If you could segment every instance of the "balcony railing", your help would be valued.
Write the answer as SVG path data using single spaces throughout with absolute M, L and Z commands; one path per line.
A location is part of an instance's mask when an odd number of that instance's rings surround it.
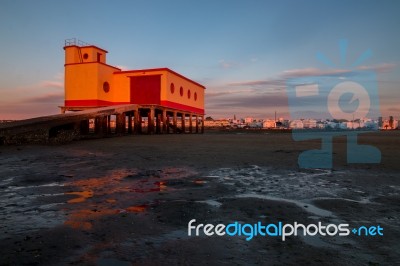
M 88 46 L 91 44 L 82 41 L 76 38 L 72 38 L 70 39 L 66 39 L 65 42 L 65 46 L 74 46 L 72 45 L 79 46 Z

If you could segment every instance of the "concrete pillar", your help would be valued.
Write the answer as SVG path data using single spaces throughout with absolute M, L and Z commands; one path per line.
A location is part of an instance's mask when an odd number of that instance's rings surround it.
M 177 113 L 175 110 L 173 113 L 173 133 L 177 133 Z
M 185 130 L 186 130 L 185 127 L 185 119 L 186 115 L 187 114 L 183 113 L 181 115 L 182 126 L 181 124 L 182 129 L 182 133 L 186 133 Z
M 201 124 L 202 122 L 201 127 L 201 132 L 203 135 L 204 131 L 204 116 L 201 116 Z
M 195 119 L 196 125 L 196 133 L 199 133 L 199 123 L 198 116 L 197 114 L 195 118 L 197 119 Z
M 167 123 L 167 114 L 165 109 L 163 109 L 162 112 L 162 133 L 165 133 L 163 134 L 167 133 L 167 131 L 168 127 L 166 123 Z
M 132 114 L 130 111 L 127 115 L 128 119 L 128 134 L 132 134 L 133 130 L 132 132 Z
M 108 135 L 109 127 L 109 122 L 108 124 L 109 118 L 108 116 L 104 116 L 102 117 L 101 118 L 101 128 L 99 133 L 102 135 Z
M 193 133 L 192 130 L 193 132 L 192 121 L 192 117 L 193 119 L 192 114 L 191 112 L 189 115 L 189 132 L 192 133 Z
M 141 120 L 140 111 L 138 110 L 137 109 L 134 113 L 134 133 L 136 134 L 140 134 L 141 132 Z
M 101 117 L 95 117 L 95 129 L 94 127 L 95 134 L 99 134 L 101 131 L 101 125 L 102 127 L 101 123 L 102 119 Z
M 89 120 L 83 120 L 80 122 L 80 126 L 79 130 L 81 135 L 85 135 L 89 133 Z
M 126 121 L 125 117 L 126 117 L 125 113 L 121 113 L 123 114 L 117 114 L 116 117 L 116 131 L 115 129 L 116 134 L 124 134 L 125 132 L 126 125 Z
M 154 108 L 150 108 L 150 111 L 148 113 L 148 132 L 146 133 L 150 134 L 153 134 L 154 132 L 154 122 L 155 112 Z
M 158 115 L 157 113 L 156 120 L 156 134 L 160 134 L 161 132 L 161 116 L 163 116 L 159 113 Z

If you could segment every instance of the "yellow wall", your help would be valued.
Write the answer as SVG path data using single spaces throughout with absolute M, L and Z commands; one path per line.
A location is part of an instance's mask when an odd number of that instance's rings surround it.
M 81 100 L 98 99 L 98 64 L 93 63 L 91 64 L 83 64 L 65 65 L 65 100 Z
M 97 62 L 97 54 L 99 53 L 101 54 L 100 58 L 100 62 L 102 63 L 106 63 L 106 54 L 107 52 L 101 49 L 94 46 L 86 46 L 82 47 L 74 46 L 66 46 L 65 48 L 64 46 L 65 52 L 65 64 L 83 63 L 92 62 Z M 84 54 L 87 54 L 87 58 L 85 58 Z
M 177 103 L 182 104 L 201 109 L 204 109 L 204 88 L 199 86 L 196 84 L 180 77 L 171 72 L 167 72 L 166 79 L 166 83 L 162 88 L 161 96 L 161 100 L 165 100 Z M 173 83 L 175 88 L 174 94 L 170 92 L 170 83 Z M 183 96 L 180 95 L 180 87 L 184 88 L 183 89 Z M 190 100 L 187 94 L 189 89 L 191 93 Z M 194 94 L 197 93 L 197 101 L 194 100 Z
M 65 47 L 65 101 L 81 101 L 83 106 L 87 106 L 84 101 L 87 101 L 98 105 L 97 100 L 111 104 L 130 103 L 130 77 L 134 76 L 151 75 L 161 75 L 161 91 L 160 100 L 169 103 L 169 108 L 175 104 L 184 105 L 179 108 L 185 109 L 183 106 L 187 106 L 202 110 L 204 110 L 204 87 L 178 75 L 167 69 L 161 69 L 133 71 L 122 71 L 106 64 L 106 51 L 94 46 L 86 46 L 84 47 L 72 46 Z M 103 86 L 104 82 L 108 82 L 110 88 L 108 92 L 104 91 Z M 97 62 L 97 54 L 101 52 L 100 62 Z M 170 88 L 172 82 L 175 88 L 172 94 Z M 180 88 L 183 87 L 183 96 L 180 95 Z M 188 89 L 192 93 L 188 99 Z M 86 53 L 88 58 L 83 58 Z M 197 94 L 197 98 L 195 101 L 195 94 Z

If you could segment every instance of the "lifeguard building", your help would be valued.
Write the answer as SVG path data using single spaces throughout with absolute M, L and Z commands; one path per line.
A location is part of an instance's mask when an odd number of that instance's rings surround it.
M 96 46 L 87 44 L 74 39 L 70 39 L 65 41 L 65 99 L 64 106 L 60 106 L 62 114 L 68 111 L 79 111 L 94 108 L 127 105 L 133 105 L 137 106 L 136 126 L 141 127 L 143 122 L 142 117 L 146 117 L 149 130 L 153 130 L 154 123 L 158 132 L 169 131 L 170 126 L 174 132 L 185 130 L 185 125 L 189 125 L 190 133 L 192 129 L 192 120 L 198 132 L 199 122 L 203 127 L 204 113 L 204 86 L 182 75 L 167 68 L 144 69 L 123 71 L 119 68 L 107 64 L 107 51 Z M 127 113 L 128 123 L 132 121 L 132 113 Z M 178 118 L 181 126 L 177 128 Z

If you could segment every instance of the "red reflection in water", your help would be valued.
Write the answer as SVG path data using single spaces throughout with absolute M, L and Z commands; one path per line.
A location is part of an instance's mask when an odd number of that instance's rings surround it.
M 77 188 L 80 190 L 64 193 L 67 195 L 77 196 L 67 201 L 70 208 L 66 208 L 68 217 L 64 224 L 73 228 L 85 230 L 90 230 L 93 226 L 93 222 L 106 215 L 113 215 L 121 213 L 141 213 L 146 211 L 148 205 L 144 204 L 132 205 L 132 200 L 137 201 L 143 200 L 143 196 L 138 196 L 144 193 L 148 193 L 164 191 L 167 189 L 165 181 L 156 181 L 153 179 L 160 179 L 160 176 L 144 176 L 143 178 L 133 179 L 125 178 L 132 175 L 132 171 L 122 170 L 115 170 L 109 175 L 97 178 L 91 178 L 67 182 L 65 185 Z M 182 176 L 182 170 L 177 170 L 173 171 L 170 167 L 168 175 L 175 177 L 174 173 L 178 173 Z

